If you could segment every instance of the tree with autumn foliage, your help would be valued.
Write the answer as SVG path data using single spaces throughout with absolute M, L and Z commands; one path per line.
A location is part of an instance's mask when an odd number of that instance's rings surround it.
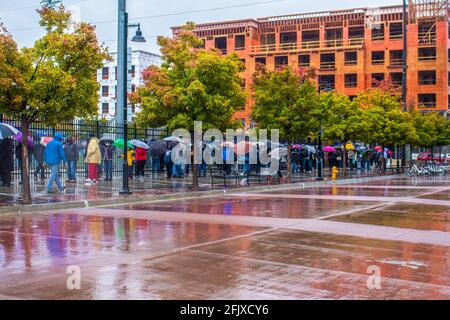
M 269 130 L 279 129 L 280 137 L 286 139 L 288 143 L 288 182 L 290 182 L 292 177 L 291 166 L 291 145 L 297 138 L 304 138 L 317 129 L 314 125 L 318 124 L 313 115 L 313 111 L 317 108 L 318 102 L 318 96 L 315 85 L 313 82 L 314 72 L 300 73 L 302 72 L 295 72 L 289 67 L 278 69 L 274 71 L 269 71 L 263 66 L 259 66 L 254 75 L 254 94 L 255 104 L 252 111 L 252 119 L 256 121 L 262 128 Z
M 145 83 L 132 97 L 132 101 L 141 104 L 141 110 L 137 116 L 137 123 L 143 126 L 156 127 L 167 126 L 169 130 L 184 129 L 194 133 L 194 122 L 201 121 L 204 130 L 215 128 L 222 131 L 237 127 L 237 122 L 232 118 L 237 109 L 245 105 L 246 97 L 240 74 L 244 69 L 244 65 L 236 54 L 223 55 L 216 49 L 198 49 L 202 42 L 193 31 L 196 26 L 192 23 L 188 23 L 175 38 L 159 37 L 158 42 L 161 48 L 163 63 L 160 67 L 151 65 L 143 74 Z M 194 188 L 198 188 L 197 166 L 193 165 L 193 182 Z
M 29 161 L 27 145 L 30 124 L 37 120 L 47 125 L 55 125 L 63 121 L 70 121 L 77 117 L 89 117 L 97 114 L 97 110 L 99 85 L 96 78 L 97 70 L 103 66 L 103 62 L 109 59 L 106 49 L 98 43 L 94 26 L 86 23 L 72 23 L 70 14 L 62 5 L 57 8 L 45 6 L 38 10 L 40 17 L 40 26 L 45 29 L 46 34 L 35 42 L 34 46 L 30 48 L 19 48 L 13 38 L 3 26 L 0 31 L 0 112 L 11 118 L 20 120 L 23 134 L 23 170 L 24 174 L 23 187 L 23 201 L 26 205 L 31 203 L 31 197 L 28 165 Z

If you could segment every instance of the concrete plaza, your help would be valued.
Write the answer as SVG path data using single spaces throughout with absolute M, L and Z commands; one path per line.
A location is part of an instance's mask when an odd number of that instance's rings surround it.
M 76 208 L 27 213 L 6 212 L 0 215 L 0 298 L 15 299 L 450 299 L 450 177 L 411 179 L 401 176 L 373 179 L 353 180 L 339 184 L 312 184 L 219 192 L 171 199 L 147 200 L 118 204 L 104 204 L 88 208 Z M 68 270 L 72 265 L 80 268 L 81 290 L 67 288 Z M 379 288 L 368 287 L 373 268 L 380 271 Z M 181 191 L 187 181 L 178 181 Z

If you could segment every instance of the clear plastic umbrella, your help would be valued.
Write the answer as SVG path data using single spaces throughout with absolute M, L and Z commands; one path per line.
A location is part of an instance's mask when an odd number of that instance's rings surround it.
M 0 123 L 0 139 L 4 139 L 10 137 L 16 136 L 19 132 L 16 128 L 8 124 Z
M 136 139 L 132 139 L 134 140 L 130 140 L 130 143 L 134 146 L 138 148 L 140 148 L 148 150 L 151 147 L 144 142 Z

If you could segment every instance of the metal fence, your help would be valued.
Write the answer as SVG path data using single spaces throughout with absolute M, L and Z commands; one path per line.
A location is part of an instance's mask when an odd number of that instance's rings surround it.
M 40 142 L 40 138 L 48 136 L 52 137 L 57 133 L 61 133 L 65 139 L 69 137 L 73 137 L 77 143 L 79 150 L 80 159 L 77 166 L 77 172 L 80 174 L 88 174 L 84 162 L 84 157 L 85 147 L 89 139 L 89 134 L 95 134 L 96 137 L 101 138 L 105 136 L 113 140 L 123 137 L 123 127 L 118 125 L 114 122 L 109 122 L 93 120 L 73 120 L 75 121 L 62 123 L 55 126 L 48 126 L 38 121 L 31 124 L 30 129 L 30 135 L 33 140 L 33 146 L 28 149 L 33 152 L 34 147 Z M 169 135 L 168 130 L 163 128 L 155 129 L 137 127 L 136 125 L 128 125 L 128 135 L 129 139 L 136 139 L 150 141 L 161 139 Z M 113 174 L 117 176 L 122 174 L 122 150 L 116 149 L 113 162 Z M 6 123 L 11 125 L 22 131 L 20 121 L 12 120 L 7 118 L 0 114 L 0 122 Z M 21 171 L 18 158 L 15 156 L 13 175 L 19 175 Z M 37 166 L 37 162 L 34 155 L 30 159 L 30 173 L 33 174 Z M 15 141 L 15 151 L 19 147 L 19 142 Z M 62 170 L 61 175 L 66 176 L 66 170 Z M 101 172 L 103 166 L 99 166 Z

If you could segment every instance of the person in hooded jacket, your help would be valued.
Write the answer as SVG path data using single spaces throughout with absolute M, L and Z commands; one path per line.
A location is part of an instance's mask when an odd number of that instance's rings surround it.
M 45 164 L 49 166 L 51 170 L 50 180 L 48 181 L 47 190 L 48 193 L 53 193 L 53 181 L 57 184 L 58 189 L 62 192 L 64 192 L 65 188 L 62 184 L 59 175 L 59 168 L 61 162 L 67 161 L 62 140 L 63 142 L 63 137 L 61 133 L 56 133 L 53 140 L 49 142 L 46 148 L 44 155 L 44 160 Z
M 76 183 L 76 173 L 77 165 L 79 158 L 79 152 L 78 147 L 75 141 L 74 137 L 69 137 L 66 142 L 65 147 L 65 152 L 67 160 L 68 180 L 65 182 L 70 183 Z

